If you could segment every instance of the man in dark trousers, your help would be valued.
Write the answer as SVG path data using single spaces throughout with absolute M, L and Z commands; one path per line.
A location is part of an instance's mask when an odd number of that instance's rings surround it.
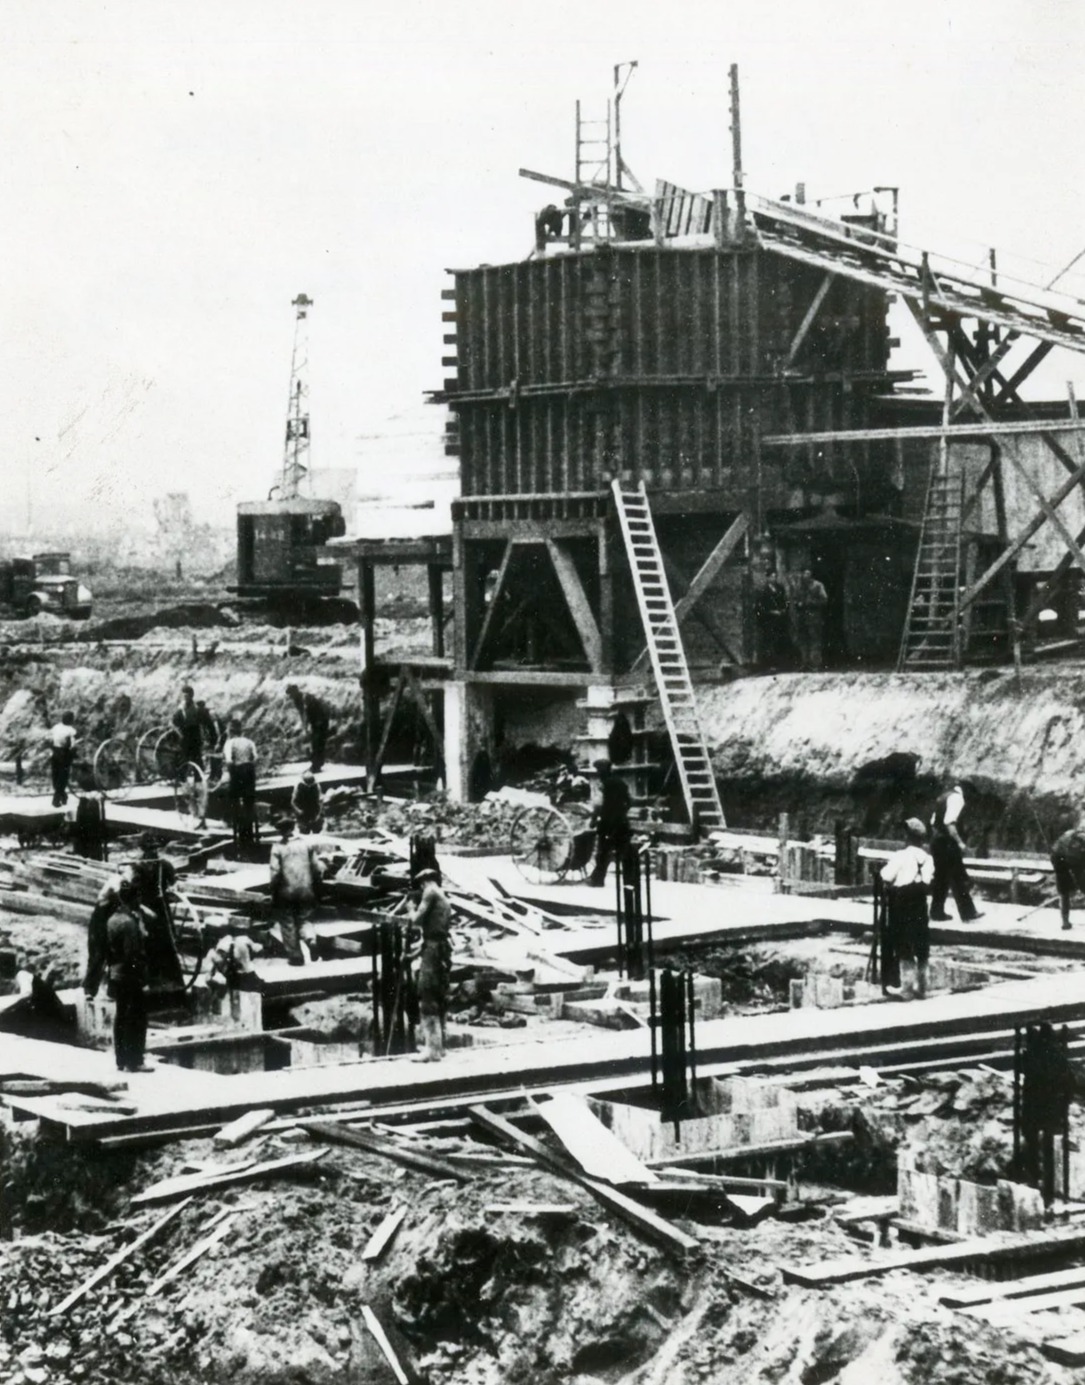
M 50 766 L 53 792 L 52 807 L 64 807 L 67 802 L 71 771 L 75 756 L 75 734 L 74 719 L 70 713 L 64 712 L 50 731 Z
M 1070 912 L 1071 897 L 1075 891 L 1082 892 L 1085 886 L 1085 828 L 1075 827 L 1061 834 L 1055 841 L 1050 852 L 1059 898 L 1063 931 L 1071 929 Z
M 604 883 L 608 866 L 612 859 L 621 855 L 630 840 L 630 829 L 628 819 L 631 801 L 630 792 L 627 783 L 614 773 L 610 761 L 603 759 L 594 763 L 600 780 L 601 798 L 593 816 L 597 837 L 595 865 L 590 880 L 592 886 L 601 887 Z
M 232 824 L 238 845 L 251 846 L 257 838 L 256 825 L 257 749 L 252 739 L 245 735 L 239 718 L 230 718 L 228 726 L 228 736 L 223 746 L 223 762 L 227 780 Z
M 444 1055 L 444 1029 L 451 970 L 451 906 L 438 881 L 438 872 L 433 869 L 423 869 L 414 876 L 412 883 L 419 903 L 411 920 L 411 938 L 410 955 L 418 959 L 417 983 L 422 1049 L 415 1057 L 414 1061 L 440 1061 Z
M 285 690 L 286 695 L 294 705 L 310 738 L 311 771 L 315 774 L 321 771 L 324 764 L 330 721 L 327 707 L 323 701 L 310 691 L 301 692 L 295 684 L 288 684 Z
M 905 1000 L 925 997 L 927 988 L 927 971 L 929 956 L 929 922 L 927 896 L 933 877 L 933 863 L 925 848 L 927 835 L 926 829 L 920 820 L 911 817 L 905 824 L 906 846 L 891 855 L 879 874 L 887 892 L 887 929 L 882 948 L 882 987 L 885 994 L 898 993 Z
M 122 875 L 116 890 L 116 900 L 105 927 L 104 956 L 90 961 L 84 987 L 89 998 L 96 994 L 103 964 L 108 974 L 108 995 L 115 1003 L 114 1046 L 117 1069 L 124 1072 L 145 1072 L 154 1070 L 144 1064 L 147 1023 L 146 988 L 148 975 L 145 936 L 135 884 L 130 876 Z
M 964 862 L 966 847 L 960 829 L 965 807 L 965 788 L 972 788 L 968 781 L 959 780 L 950 791 L 940 796 L 931 819 L 931 853 L 934 865 L 930 913 L 930 921 L 946 921 L 951 917 L 944 911 L 947 893 L 952 892 L 961 922 L 968 922 L 982 917 L 972 900 L 971 885 Z
M 146 935 L 150 944 L 156 982 L 177 986 L 183 982 L 174 939 L 172 905 L 177 899 L 176 889 L 177 874 L 173 863 L 159 855 L 159 841 L 153 832 L 145 832 L 140 837 L 141 857 L 129 867 L 135 886 L 138 902 L 143 912 Z

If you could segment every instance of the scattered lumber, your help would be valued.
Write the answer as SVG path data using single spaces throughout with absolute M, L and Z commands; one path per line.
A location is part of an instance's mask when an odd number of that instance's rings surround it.
M 470 1114 L 477 1123 L 505 1142 L 529 1154 L 551 1172 L 570 1178 L 588 1191 L 607 1208 L 616 1213 L 638 1230 L 669 1249 L 686 1252 L 697 1248 L 699 1243 L 680 1229 L 609 1185 L 586 1175 L 564 1158 L 555 1154 L 539 1141 L 519 1130 L 508 1121 L 482 1106 L 470 1107 Z
M 50 1316 L 58 1316 L 65 1313 L 89 1292 L 110 1277 L 116 1268 L 143 1247 L 180 1214 L 192 1199 L 189 1197 L 171 1209 L 129 1243 L 119 1250 L 102 1266 L 58 1304 L 50 1310 Z
M 988 1304 L 966 1308 L 960 1311 L 967 1315 L 997 1326 L 1011 1325 L 1015 1320 L 1040 1312 L 1078 1306 L 1085 1302 L 1085 1285 L 1080 1284 L 1073 1288 L 1016 1298 L 997 1300 Z
M 549 1203 L 510 1202 L 486 1204 L 484 1211 L 489 1214 L 503 1214 L 523 1216 L 575 1216 L 578 1211 L 577 1205 L 570 1203 Z
M 254 1164 L 248 1163 L 219 1174 L 205 1173 L 178 1176 L 153 1185 L 131 1200 L 134 1205 L 151 1205 L 191 1193 L 215 1190 L 238 1183 L 273 1177 L 312 1165 L 326 1156 L 326 1151 L 315 1150 Z
M 687 1178 L 699 1183 L 739 1191 L 759 1192 L 764 1191 L 785 1192 L 788 1187 L 787 1181 L 773 1178 L 755 1178 L 701 1173 L 680 1167 L 668 1167 L 667 1172 L 670 1177 Z
M 211 1220 L 218 1224 L 184 1254 L 170 1265 L 147 1289 L 146 1296 L 153 1297 L 165 1286 L 212 1248 L 225 1239 L 232 1229 L 237 1214 L 230 1212 L 224 1216 L 220 1215 Z
M 275 1112 L 269 1107 L 248 1112 L 220 1129 L 214 1136 L 214 1144 L 229 1148 L 236 1147 L 248 1139 L 265 1124 L 274 1118 Z
M 1074 1334 L 1046 1340 L 1041 1345 L 1042 1353 L 1051 1360 L 1059 1364 L 1073 1367 L 1085 1365 L 1085 1331 Z
M 964 1265 L 970 1262 L 991 1263 L 1057 1252 L 1064 1253 L 1085 1249 L 1085 1227 L 1070 1226 L 1044 1232 L 978 1237 L 946 1245 L 931 1246 L 916 1250 L 891 1253 L 877 1259 L 846 1257 L 806 1266 L 780 1265 L 785 1282 L 813 1288 L 820 1288 L 889 1273 L 895 1270 L 918 1270 Z
M 362 1316 L 366 1327 L 383 1354 L 399 1385 L 412 1385 L 412 1377 L 405 1368 L 391 1342 L 383 1324 L 369 1305 L 362 1305 Z
M 1055 1290 L 1085 1286 L 1085 1267 L 1077 1267 L 1063 1270 L 995 1283 L 986 1283 L 973 1290 L 954 1290 L 941 1295 L 939 1301 L 943 1306 L 960 1309 L 978 1306 L 1000 1300 L 1020 1298 Z
M 379 1259 L 391 1242 L 407 1214 L 408 1209 L 405 1204 L 390 1211 L 383 1219 L 362 1251 L 361 1256 L 362 1261 L 373 1261 Z
M 569 1093 L 558 1093 L 548 1101 L 531 1103 L 534 1108 L 558 1138 L 567 1151 L 589 1175 L 613 1184 L 643 1184 L 655 1182 L 658 1176 L 637 1158 L 595 1115 L 582 1097 Z
M 438 1177 L 452 1179 L 461 1183 L 467 1181 L 467 1174 L 447 1161 L 412 1148 L 407 1148 L 393 1141 L 365 1131 L 312 1120 L 301 1120 L 300 1126 L 318 1139 L 345 1145 L 388 1158 L 409 1168 Z

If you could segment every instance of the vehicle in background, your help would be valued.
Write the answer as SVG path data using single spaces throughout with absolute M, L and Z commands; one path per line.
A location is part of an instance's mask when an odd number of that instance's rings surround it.
M 29 557 L 0 560 L 0 607 L 10 608 L 18 618 L 31 617 L 44 613 L 80 620 L 89 618 L 92 607 L 92 592 L 71 573 L 70 553 L 65 552 L 45 552 Z
M 342 578 L 341 565 L 325 557 L 322 551 L 328 540 L 345 534 L 345 524 L 340 505 L 335 501 L 296 496 L 238 505 L 238 581 L 235 589 L 241 597 L 283 598 L 296 597 L 339 597 Z

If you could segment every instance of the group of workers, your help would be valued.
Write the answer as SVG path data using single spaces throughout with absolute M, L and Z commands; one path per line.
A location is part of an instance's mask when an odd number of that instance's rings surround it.
M 809 567 L 783 577 L 773 569 L 755 589 L 754 605 L 759 662 L 767 670 L 799 668 L 804 671 L 816 671 L 823 667 L 825 619 L 828 596 L 826 589 Z

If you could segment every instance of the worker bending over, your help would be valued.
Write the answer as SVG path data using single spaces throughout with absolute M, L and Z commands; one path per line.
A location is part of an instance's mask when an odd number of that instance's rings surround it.
M 887 892 L 887 929 L 882 941 L 882 986 L 886 995 L 898 992 L 902 999 L 924 998 L 926 994 L 929 953 L 929 922 L 927 894 L 933 880 L 934 864 L 926 848 L 926 829 L 920 820 L 911 817 L 905 824 L 906 846 L 890 855 L 880 873 Z
M 1053 844 L 1050 855 L 1054 870 L 1060 905 L 1062 929 L 1067 930 L 1071 929 L 1070 906 L 1072 893 L 1083 891 L 1082 882 L 1085 878 L 1085 829 L 1078 827 L 1062 833 Z
M 414 876 L 412 884 L 418 903 L 411 921 L 410 955 L 418 959 L 417 984 L 422 1049 L 413 1057 L 413 1061 L 439 1061 L 444 1057 L 445 1019 L 451 973 L 451 906 L 438 881 L 435 869 L 423 869 Z
M 329 731 L 330 720 L 327 706 L 322 700 L 310 691 L 302 692 L 295 684 L 288 684 L 285 689 L 285 693 L 295 707 L 310 738 L 311 771 L 316 774 L 321 771 L 325 762 L 326 748 Z
M 299 966 L 310 960 L 309 946 L 312 940 L 311 913 L 317 901 L 322 872 L 316 843 L 310 839 L 294 835 L 295 823 L 293 817 L 282 817 L 276 825 L 280 833 L 280 840 L 272 845 L 270 857 L 271 901 L 279 913 L 282 940 L 290 965 Z
M 304 835 L 320 832 L 324 826 L 323 803 L 322 792 L 314 774 L 311 770 L 305 772 L 294 788 L 291 799 L 291 810 L 296 820 L 299 831 Z

